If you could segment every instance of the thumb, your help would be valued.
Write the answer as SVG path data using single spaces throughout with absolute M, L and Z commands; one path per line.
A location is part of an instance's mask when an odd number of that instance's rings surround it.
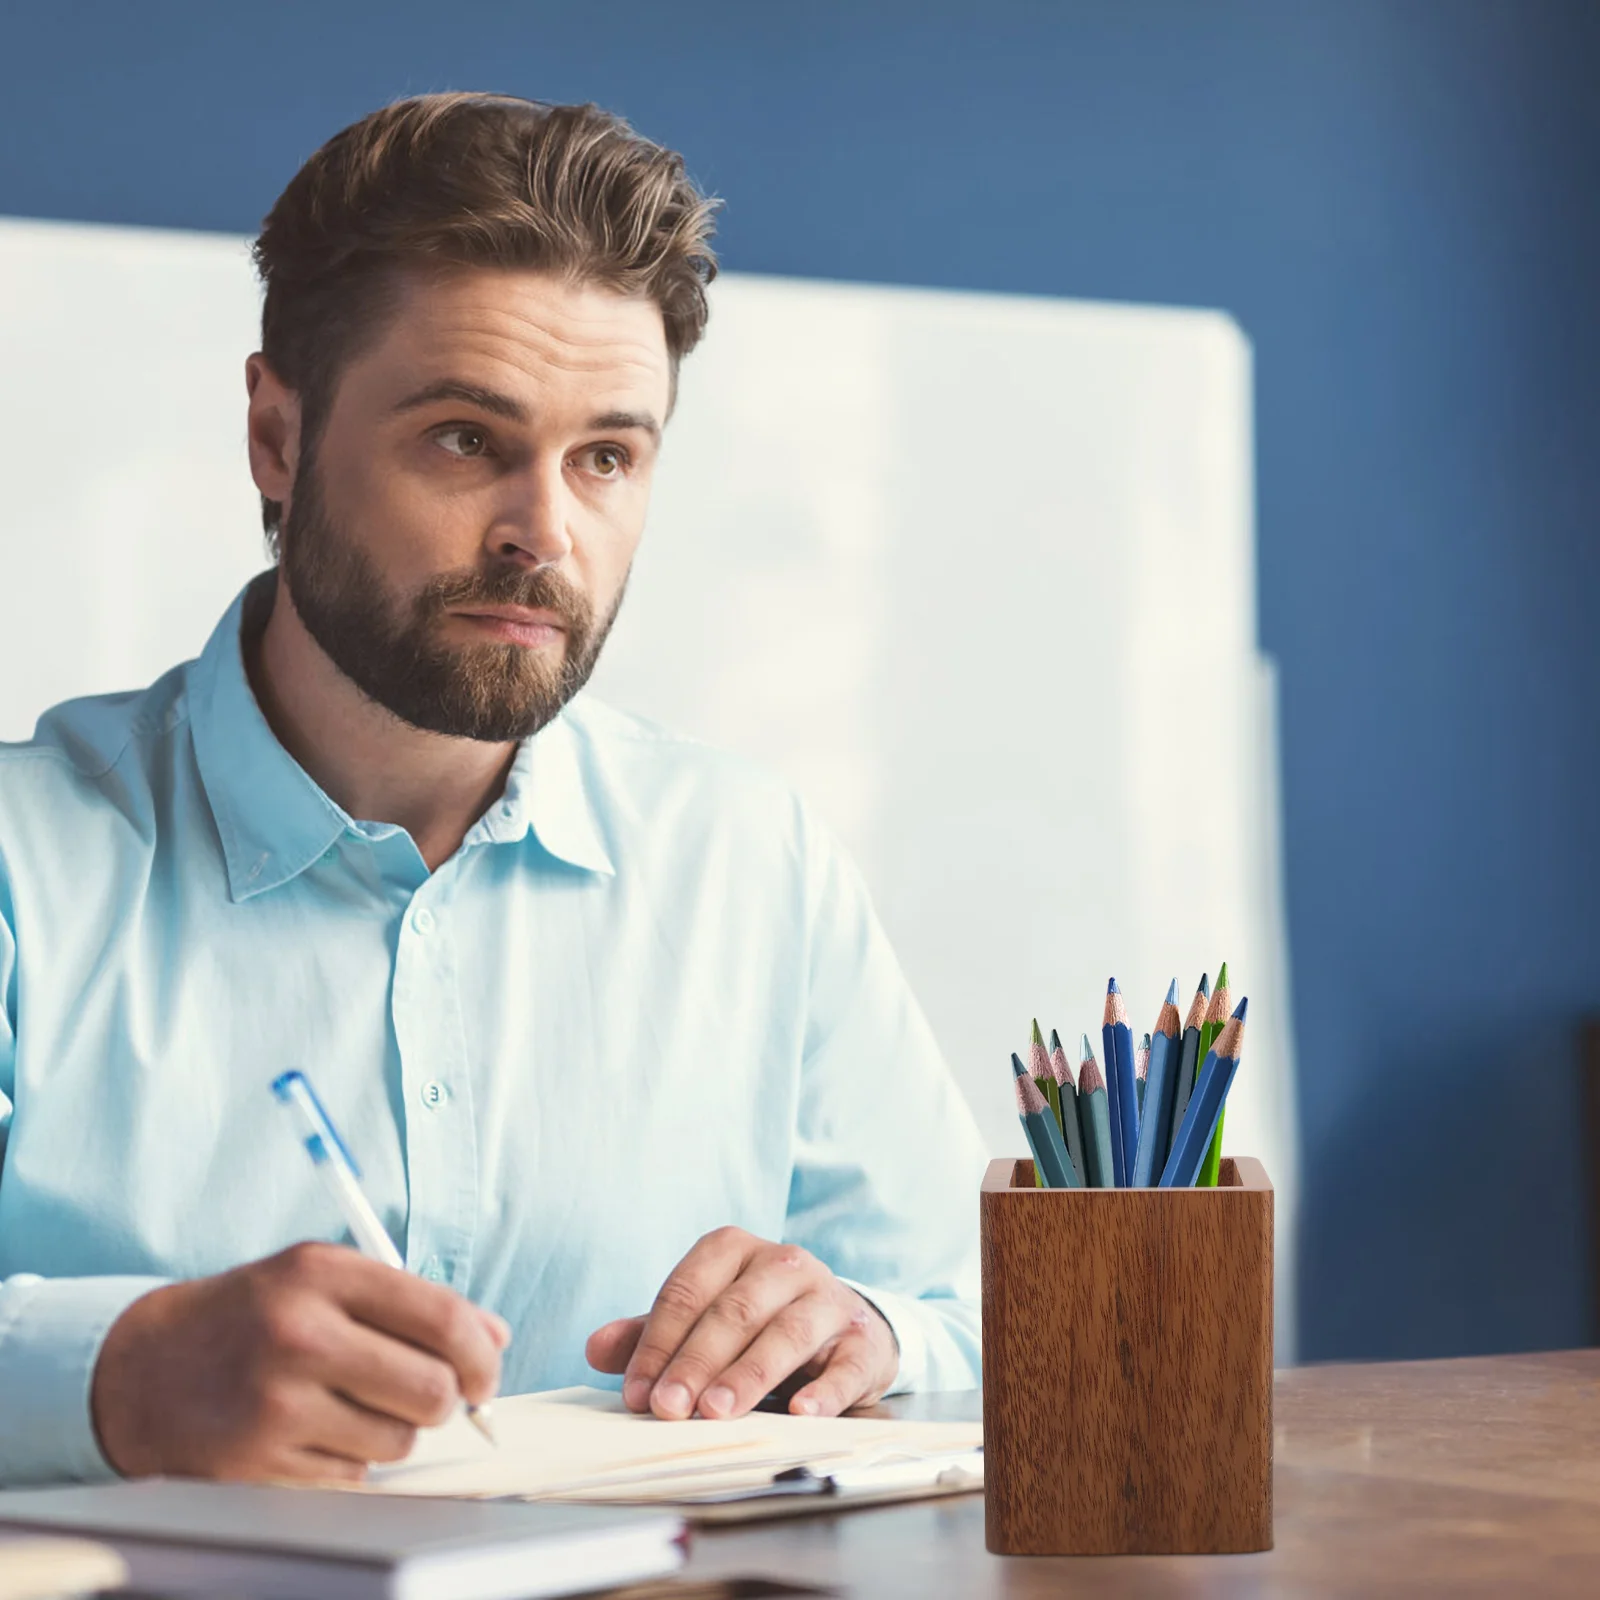
M 585 1347 L 586 1360 L 596 1371 L 618 1375 L 625 1370 L 646 1324 L 646 1317 L 623 1318 L 606 1324 L 590 1334 Z

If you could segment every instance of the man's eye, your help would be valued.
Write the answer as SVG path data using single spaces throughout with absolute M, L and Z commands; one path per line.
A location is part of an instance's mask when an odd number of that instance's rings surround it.
M 485 433 L 477 428 L 458 426 L 441 430 L 434 437 L 449 453 L 468 458 L 480 456 L 486 452 L 488 443 Z
M 594 471 L 603 478 L 609 478 L 621 475 L 626 465 L 626 457 L 623 451 L 614 446 L 598 446 L 591 451 L 590 456 Z

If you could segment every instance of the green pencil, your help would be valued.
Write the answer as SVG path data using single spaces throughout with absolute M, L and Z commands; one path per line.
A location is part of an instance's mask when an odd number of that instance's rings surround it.
M 1089 1183 L 1080 1119 L 1078 1097 L 1069 1064 L 1057 1032 L 1053 1029 L 1049 1040 L 1051 1069 L 1059 1094 L 1060 1121 L 1071 1159 L 1082 1182 L 1086 1187 Z
M 1225 961 L 1220 968 L 1216 986 L 1213 992 L 1200 1042 L 1200 1059 L 1202 1063 L 1230 1018 L 1232 1008 L 1227 966 Z M 1195 1185 L 1200 1188 L 1217 1186 L 1219 1175 L 1224 1116 L 1219 1115 L 1217 1126 Z
M 1059 1092 L 1039 1025 L 1036 1018 L 1032 1020 L 1030 1050 L 1029 1074 L 1046 1098 L 1060 1129 L 1062 1117 Z
M 1087 1170 L 1085 1187 L 1110 1188 L 1115 1186 L 1109 1111 L 1105 1079 L 1085 1033 L 1082 1043 L 1082 1057 L 1078 1077 L 1078 1102 Z

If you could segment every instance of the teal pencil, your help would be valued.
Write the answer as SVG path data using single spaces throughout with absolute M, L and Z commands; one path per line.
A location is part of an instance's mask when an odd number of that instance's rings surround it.
M 1033 1153 L 1036 1167 L 1048 1188 L 1079 1188 L 1059 1126 L 1043 1094 L 1022 1065 L 1020 1058 L 1013 1054 L 1015 1089 L 1019 1117 Z
M 1200 1037 L 1210 1000 L 1209 975 L 1203 974 L 1183 1027 L 1180 1061 L 1167 1151 L 1156 1157 L 1153 1170 L 1163 1169 L 1184 1117 L 1201 1061 L 1199 1049 Z
M 1081 1181 L 1086 1185 L 1089 1181 L 1080 1121 L 1078 1097 L 1071 1070 L 1057 1032 L 1053 1028 L 1050 1038 L 1050 1060 L 1052 1072 L 1058 1091 L 1059 1118 L 1071 1160 Z
M 1098 1188 L 1115 1188 L 1110 1116 L 1105 1079 L 1085 1033 L 1082 1043 L 1082 1056 L 1078 1076 L 1078 1102 L 1086 1164 L 1086 1186 Z

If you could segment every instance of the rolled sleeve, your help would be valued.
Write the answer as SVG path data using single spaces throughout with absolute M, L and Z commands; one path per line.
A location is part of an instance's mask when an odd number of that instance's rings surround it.
M 48 1279 L 20 1272 L 0 1284 L 0 1463 L 0 1486 L 60 1481 L 101 1481 L 117 1476 L 99 1448 L 90 1414 L 90 1383 L 107 1331 L 129 1305 L 169 1280 L 133 1276 Z

